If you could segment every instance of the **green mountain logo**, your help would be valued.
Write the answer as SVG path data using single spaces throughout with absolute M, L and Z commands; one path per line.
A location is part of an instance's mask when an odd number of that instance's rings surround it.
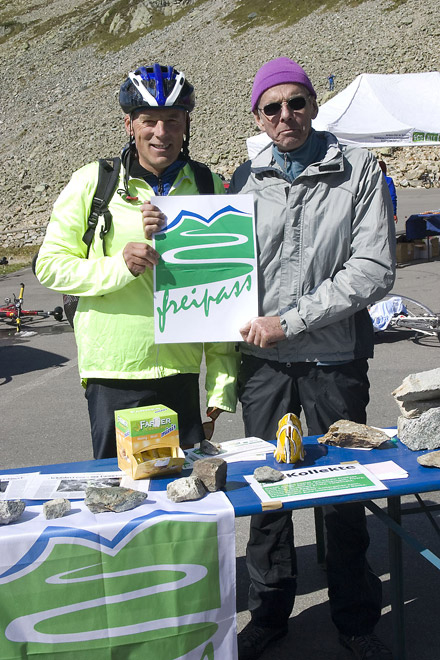
M 183 209 L 164 231 L 155 235 L 155 244 L 162 257 L 156 269 L 156 291 L 161 291 L 189 287 L 238 278 L 251 272 L 253 268 L 255 257 L 252 215 L 227 205 L 208 218 Z
M 135 659 L 175 660 L 200 647 L 200 658 L 213 659 L 211 638 L 219 628 L 214 615 L 221 605 L 219 573 L 217 526 L 215 522 L 161 521 L 146 528 L 141 526 L 126 537 L 121 546 L 112 550 L 91 542 L 85 531 L 73 540 L 54 535 L 49 550 L 15 578 L 0 583 L 0 599 L 8 608 L 3 607 L 2 622 L 7 611 L 8 622 L 0 637 L 0 654 L 2 658 L 42 657 L 72 658 L 74 653 L 83 659 L 103 660 L 112 657 L 129 657 Z

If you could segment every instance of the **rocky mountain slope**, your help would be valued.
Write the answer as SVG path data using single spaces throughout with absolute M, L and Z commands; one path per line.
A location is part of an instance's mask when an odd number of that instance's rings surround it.
M 126 139 L 117 99 L 118 88 L 128 72 L 140 64 L 156 61 L 173 64 L 184 71 L 196 88 L 197 104 L 193 115 L 190 151 L 193 157 L 206 162 L 227 176 L 247 157 L 245 139 L 256 132 L 249 105 L 253 76 L 261 64 L 274 57 L 288 55 L 303 64 L 312 79 L 321 103 L 328 98 L 327 75 L 334 73 L 336 94 L 361 73 L 398 73 L 440 70 L 440 25 L 437 0 L 354 0 L 338 3 L 332 0 L 132 0 L 33 0 L 18 0 L 0 6 L 0 60 L 2 75 L 2 98 L 0 122 L 0 147 L 2 166 L 0 173 L 0 246 L 40 243 L 53 202 L 74 169 L 98 157 L 118 154 Z M 397 185 L 418 185 L 422 170 L 439 173 L 439 148 L 396 149 L 385 157 Z

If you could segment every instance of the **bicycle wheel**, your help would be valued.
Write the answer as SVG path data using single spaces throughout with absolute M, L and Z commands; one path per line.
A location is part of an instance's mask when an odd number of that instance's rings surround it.
M 397 297 L 401 299 L 407 311 L 408 315 L 412 317 L 429 316 L 435 316 L 434 312 L 428 307 L 424 304 L 416 300 L 406 296 L 395 293 L 386 295 L 387 299 L 391 297 Z

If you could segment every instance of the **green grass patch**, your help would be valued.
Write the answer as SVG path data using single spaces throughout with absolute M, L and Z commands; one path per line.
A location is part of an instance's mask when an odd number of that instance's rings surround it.
M 0 246 L 0 260 L 5 256 L 9 263 L 6 265 L 0 265 L 0 276 L 13 273 L 25 267 L 31 266 L 33 257 L 37 254 L 39 247 L 38 245 L 28 245 L 28 246 L 17 248 L 10 247 L 6 248 Z
M 258 26 L 265 26 L 278 24 L 285 27 L 293 25 L 316 10 L 333 11 L 343 7 L 355 7 L 360 5 L 366 0 L 347 0 L 343 2 L 339 0 L 239 0 L 235 8 L 223 17 L 224 21 L 234 29 L 236 36 L 241 35 L 250 28 Z M 405 0 L 394 0 L 390 9 L 393 9 L 407 1 Z
M 143 4 L 141 0 L 134 1 L 124 0 L 119 0 L 106 9 L 106 5 L 100 0 L 89 1 L 86 15 L 82 6 L 65 14 L 62 18 L 58 16 L 32 25 L 32 38 L 37 38 L 42 36 L 52 29 L 59 28 L 61 24 L 70 23 L 69 33 L 66 37 L 65 47 L 73 49 L 91 45 L 96 47 L 101 52 L 115 52 L 135 42 L 142 36 L 156 30 L 160 30 L 177 21 L 192 9 L 201 5 L 208 0 L 197 0 L 193 4 L 183 5 L 181 9 L 172 15 L 168 16 L 158 9 L 151 10 L 151 18 L 149 23 L 141 28 L 132 32 L 129 31 L 132 18 L 137 5 Z M 110 27 L 116 17 L 120 24 L 119 30 L 110 32 Z
M 19 21 L 9 21 L 0 23 L 0 44 L 4 43 L 11 37 L 19 33 L 24 29 L 24 25 L 18 22 Z

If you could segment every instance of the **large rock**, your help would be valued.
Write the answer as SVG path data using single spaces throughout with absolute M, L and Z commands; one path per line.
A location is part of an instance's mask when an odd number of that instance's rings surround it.
M 85 504 L 93 514 L 107 511 L 120 512 L 130 510 L 140 505 L 147 498 L 147 493 L 143 492 L 121 487 L 103 487 L 88 486 L 86 489 Z
M 177 479 L 167 485 L 167 498 L 174 502 L 181 502 L 201 499 L 206 493 L 205 487 L 202 481 L 198 477 L 192 476 Z
M 402 416 L 398 417 L 398 425 L 397 434 L 401 442 L 414 451 L 430 449 L 432 450 L 440 448 L 440 408 L 432 408 L 415 419 L 409 419 Z
M 134 32 L 138 30 L 147 28 L 151 22 L 152 14 L 145 5 L 144 3 L 139 3 L 136 7 L 133 12 L 133 14 L 130 23 L 129 31 Z
M 262 466 L 255 469 L 253 475 L 255 479 L 259 482 L 263 483 L 272 482 L 277 482 L 282 480 L 285 478 L 284 474 L 280 471 L 273 468 L 269 466 Z
M 62 517 L 71 510 L 71 504 L 69 500 L 64 498 L 57 498 L 52 500 L 48 501 L 43 504 L 43 514 L 46 520 L 59 518 Z
M 18 520 L 22 514 L 25 509 L 25 502 L 21 500 L 5 500 L 0 502 L 0 524 L 5 525 Z
M 399 387 L 395 389 L 392 393 L 396 401 L 399 406 L 401 415 L 406 418 L 411 419 L 417 418 L 432 408 L 440 408 L 440 367 L 427 371 L 411 374 L 404 379 Z
M 343 447 L 362 448 L 373 448 L 378 447 L 389 440 L 389 436 L 381 430 L 362 424 L 355 423 L 348 420 L 339 420 L 330 426 L 328 431 L 325 435 L 318 439 L 318 443 Z
M 227 473 L 227 464 L 225 460 L 218 457 L 213 457 L 196 461 L 193 466 L 192 475 L 190 476 L 198 477 L 202 482 L 208 491 L 213 492 L 223 489 L 226 485 Z
M 420 455 L 422 456 L 417 457 L 417 462 L 422 465 L 428 467 L 433 467 L 440 468 L 440 451 L 434 451 L 426 454 Z
M 403 380 L 401 385 L 392 392 L 392 394 L 396 400 L 401 402 L 439 400 L 440 398 L 440 367 L 434 369 L 409 375 Z

